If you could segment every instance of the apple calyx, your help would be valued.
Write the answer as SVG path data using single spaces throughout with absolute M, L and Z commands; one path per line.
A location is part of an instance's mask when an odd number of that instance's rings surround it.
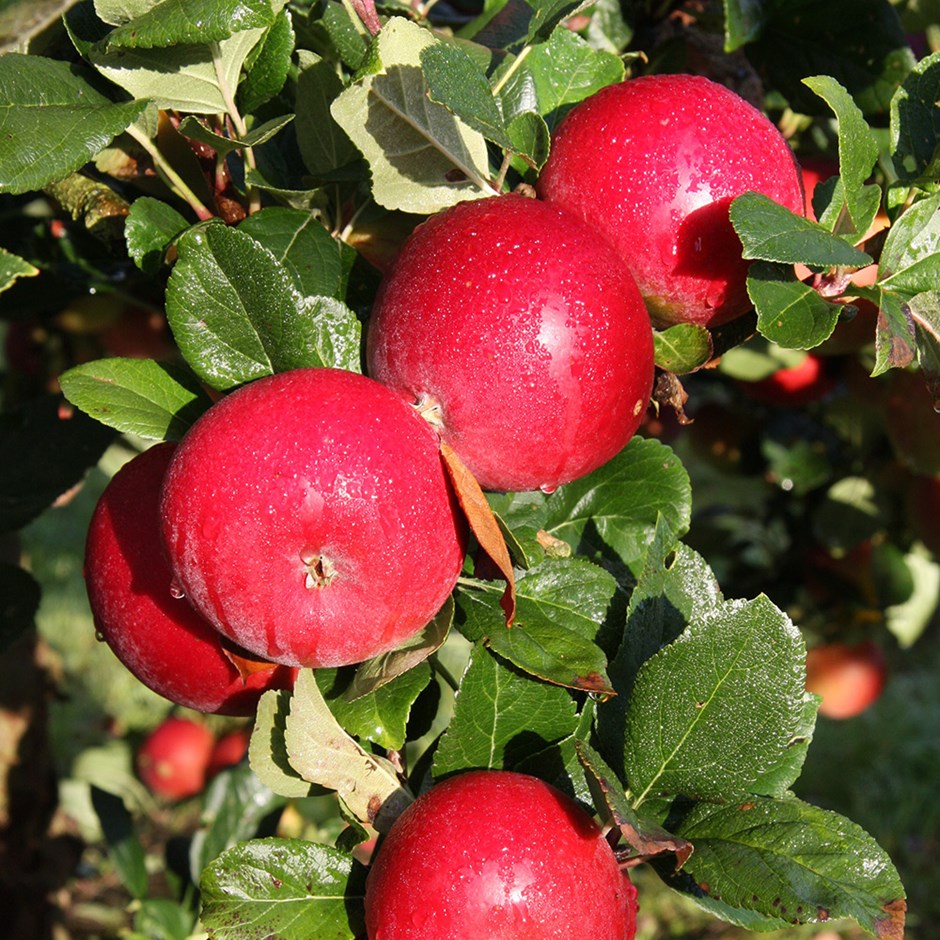
M 308 549 L 301 553 L 301 560 L 305 567 L 306 571 L 304 584 L 307 589 L 312 590 L 325 588 L 331 585 L 338 575 L 335 567 L 329 558 L 313 550 Z
M 434 396 L 426 392 L 420 392 L 411 406 L 416 413 L 423 419 L 440 435 L 444 430 L 443 410 L 440 401 Z

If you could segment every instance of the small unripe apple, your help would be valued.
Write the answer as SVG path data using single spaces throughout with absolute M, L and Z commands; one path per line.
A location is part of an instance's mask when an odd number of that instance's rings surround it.
M 749 263 L 742 258 L 742 247 L 728 216 L 732 200 L 749 190 L 761 193 L 802 216 L 804 199 L 799 168 L 786 140 L 767 117 L 731 90 L 702 76 L 665 74 L 640 77 L 602 89 L 573 108 L 554 133 L 550 156 L 536 185 L 540 196 L 590 222 L 611 241 L 631 269 L 657 327 L 686 321 L 712 327 L 730 321 L 750 309 L 745 282 Z
M 425 221 L 406 242 L 391 273 L 383 281 L 370 318 L 367 340 L 367 366 L 372 377 L 407 393 L 439 426 L 442 435 L 486 490 L 549 490 L 591 472 L 617 454 L 636 431 L 647 410 L 653 375 L 652 332 L 643 302 L 631 277 L 613 250 L 581 220 L 535 199 L 512 194 L 459 204 Z
M 886 681 L 887 667 L 883 651 L 873 640 L 865 640 L 853 645 L 839 642 L 818 645 L 808 650 L 806 665 L 807 672 L 806 689 L 823 697 L 818 713 L 834 719 L 843 719 L 856 716 L 873 704 L 881 695 Z
M 540 779 L 509 771 L 479 770 L 448 778 L 423 794 L 396 821 L 379 845 L 367 878 L 365 900 L 367 937 L 371 940 L 567 940 L 583 936 L 596 940 L 632 940 L 636 927 L 636 892 L 594 819 L 574 801 Z
M 139 777 L 153 794 L 169 800 L 182 800 L 199 794 L 205 787 L 209 762 L 214 740 L 212 734 L 206 726 L 182 717 L 171 717 L 166 719 L 149 734 L 137 751 L 137 768 Z
M 177 444 L 164 441 L 133 457 L 112 477 L 96 505 L 87 533 L 84 566 L 85 583 L 96 629 L 120 661 L 147 687 L 173 702 L 203 712 L 252 715 L 262 692 L 269 688 L 290 688 L 293 684 L 295 672 L 286 666 L 245 662 L 241 671 L 235 661 L 247 654 L 225 643 L 219 633 L 175 591 L 173 574 L 163 552 L 159 520 L 160 487 Z
M 359 662 L 394 648 L 421 630 L 439 610 L 453 588 L 463 563 L 466 530 L 441 459 L 437 435 L 400 394 L 365 376 L 337 369 L 309 368 L 277 374 L 249 383 L 218 401 L 190 428 L 172 458 L 162 490 L 161 507 L 163 540 L 180 590 L 202 615 L 233 641 L 263 659 L 295 666 L 338 666 Z

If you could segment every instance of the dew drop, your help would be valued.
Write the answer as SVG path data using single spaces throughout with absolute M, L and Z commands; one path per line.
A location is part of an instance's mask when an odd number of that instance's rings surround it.
M 540 490 L 547 495 L 551 494 L 557 489 L 557 485 L 553 484 L 543 484 L 539 486 Z
M 171 583 L 169 588 L 171 596 L 175 599 L 179 600 L 185 598 L 185 592 L 179 582 L 174 579 Z
M 101 630 L 96 629 L 95 633 L 95 637 L 96 641 L 101 642 L 106 642 L 105 636 Z

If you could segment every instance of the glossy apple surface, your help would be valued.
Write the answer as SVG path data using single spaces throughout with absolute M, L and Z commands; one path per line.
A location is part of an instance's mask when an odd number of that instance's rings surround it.
M 631 269 L 657 327 L 686 321 L 712 327 L 733 319 L 750 309 L 745 283 L 748 265 L 728 215 L 732 200 L 746 191 L 756 191 L 802 215 L 805 201 L 799 169 L 787 142 L 768 118 L 731 90 L 698 75 L 652 75 L 605 87 L 572 109 L 554 133 L 551 152 L 536 187 L 541 197 L 588 220 L 611 241 Z
M 226 646 L 218 632 L 183 599 L 173 595 L 173 574 L 163 552 L 160 533 L 159 499 L 160 488 L 176 444 L 167 442 L 156 445 L 132 458 L 112 477 L 100 498 L 91 519 L 86 541 L 84 572 L 89 601 L 96 628 L 120 661 L 147 687 L 175 703 L 204 712 L 252 715 L 262 692 L 269 688 L 287 688 L 293 685 L 294 673 L 289 667 L 242 662 L 242 671 L 236 665 L 236 658 L 245 652 Z
M 636 430 L 647 409 L 653 378 L 652 332 L 644 305 L 630 276 L 611 248 L 581 221 L 545 203 L 513 194 L 463 203 L 424 222 L 405 243 L 392 273 L 384 280 L 371 315 L 366 343 L 369 374 L 435 409 L 442 435 L 487 490 L 521 491 L 542 488 L 547 491 L 586 474 L 619 453 Z
M 161 508 L 164 543 L 179 586 L 191 603 L 227 637 L 263 659 L 295 666 L 336 666 L 358 662 L 396 647 L 422 629 L 443 604 L 455 584 L 464 556 L 465 524 L 455 505 L 434 432 L 399 394 L 362 375 L 335 369 L 300 369 L 256 380 L 219 400 L 190 428 L 174 455 L 163 486 Z
M 181 800 L 197 795 L 204 789 L 214 738 L 207 727 L 191 720 L 179 717 L 170 717 L 165 720 L 148 735 L 137 752 L 137 768 L 139 777 L 153 794 L 169 800 Z
M 367 940 L 566 940 L 589 936 L 593 940 L 632 940 L 635 933 L 636 893 L 594 820 L 575 802 L 538 778 L 507 771 L 482 770 L 463 773 L 433 786 L 401 815 L 378 847 L 365 886 Z
M 887 668 L 884 654 L 878 645 L 869 639 L 853 645 L 835 642 L 812 647 L 807 653 L 807 690 L 823 697 L 818 713 L 834 719 L 845 719 L 860 714 L 879 698 L 885 685 Z

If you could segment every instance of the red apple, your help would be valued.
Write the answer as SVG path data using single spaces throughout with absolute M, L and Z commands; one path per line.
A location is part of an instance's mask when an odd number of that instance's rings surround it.
M 834 719 L 845 719 L 860 714 L 880 697 L 886 681 L 887 667 L 883 651 L 873 640 L 865 640 L 854 645 L 838 642 L 827 643 L 808 649 L 806 665 L 807 672 L 806 687 L 808 691 L 823 696 L 818 713 Z
M 383 282 L 370 319 L 367 341 L 367 363 L 371 376 L 410 395 L 421 409 L 435 413 L 442 435 L 486 490 L 551 490 L 604 464 L 624 447 L 646 414 L 653 378 L 652 330 L 637 288 L 613 250 L 580 220 L 540 201 L 512 194 L 460 204 L 424 222 L 405 243 L 393 271 Z
M 747 191 L 758 191 L 802 216 L 804 197 L 799 169 L 787 142 L 770 120 L 736 93 L 700 75 L 649 75 L 604 88 L 573 108 L 560 124 L 553 138 L 551 153 L 536 185 L 540 196 L 588 221 L 609 239 L 631 269 L 657 327 L 686 321 L 712 327 L 732 320 L 750 309 L 745 283 L 748 265 L 728 214 L 732 200 Z
M 214 742 L 207 769 L 207 779 L 210 779 L 226 768 L 239 764 L 248 752 L 251 734 L 251 727 L 243 727 L 234 729 L 223 734 Z
M 109 480 L 92 516 L 86 542 L 84 572 L 87 592 L 96 628 L 121 662 L 146 686 L 174 703 L 205 712 L 245 715 L 253 713 L 262 692 L 269 688 L 285 688 L 293 685 L 294 672 L 287 667 L 247 662 L 245 652 L 223 642 L 221 635 L 183 599 L 174 595 L 173 574 L 162 550 L 159 519 L 159 489 L 176 446 L 165 441 L 132 458 Z
M 157 726 L 146 738 L 137 752 L 137 765 L 138 775 L 151 792 L 160 797 L 171 800 L 182 800 L 198 794 L 204 789 L 213 742 L 213 736 L 207 727 L 186 718 L 170 717 Z
M 796 407 L 803 406 L 823 398 L 834 388 L 835 382 L 824 359 L 809 353 L 800 362 L 793 366 L 781 368 L 762 380 L 750 382 L 742 381 L 737 384 L 752 399 L 774 405 L 788 407 Z
M 263 659 L 298 666 L 336 666 L 358 662 L 394 648 L 421 630 L 441 607 L 454 586 L 463 563 L 466 525 L 456 505 L 441 457 L 437 435 L 400 394 L 367 377 L 338 369 L 312 368 L 277 374 L 252 382 L 216 402 L 188 432 L 173 457 L 162 490 L 162 532 L 178 585 L 196 609 L 226 636 Z
M 379 845 L 365 885 L 366 933 L 371 940 L 568 940 L 581 936 L 597 940 L 633 940 L 636 926 L 636 893 L 597 824 L 577 803 L 540 779 L 509 771 L 479 770 L 452 777 L 430 788 L 398 818 Z

